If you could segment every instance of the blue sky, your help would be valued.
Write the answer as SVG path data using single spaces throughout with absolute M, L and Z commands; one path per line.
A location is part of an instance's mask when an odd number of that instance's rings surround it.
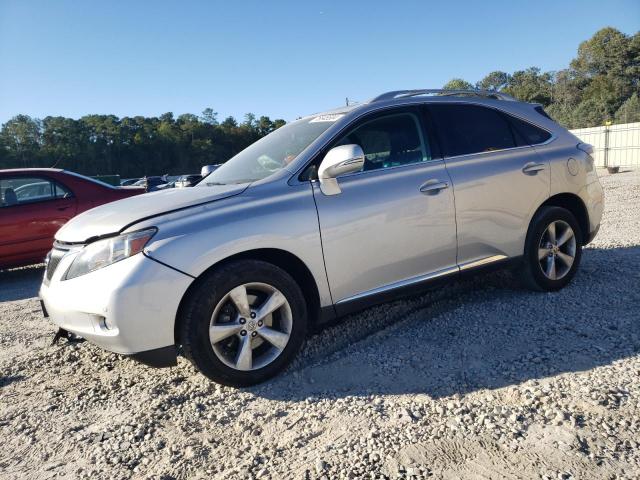
M 486 1 L 482 2 L 372 1 L 169 1 L 105 1 L 101 2 L 0 0 L 0 123 L 21 112 L 33 116 L 62 115 L 76 118 L 89 113 L 112 113 L 118 115 L 158 115 L 166 112 L 199 114 L 206 106 L 218 111 L 221 118 L 231 114 L 240 119 L 248 112 L 290 120 L 298 116 L 341 105 L 346 97 L 362 101 L 384 91 L 402 88 L 439 87 L 454 76 L 476 81 L 492 70 L 512 71 L 536 65 L 547 71 L 564 68 L 575 55 L 579 43 L 604 26 L 613 26 L 630 35 L 640 29 L 640 1 Z

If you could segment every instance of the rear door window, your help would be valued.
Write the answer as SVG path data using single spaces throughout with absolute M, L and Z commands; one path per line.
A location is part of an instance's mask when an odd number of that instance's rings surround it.
M 428 108 L 434 120 L 442 146 L 444 156 L 449 157 L 486 152 L 516 147 L 516 143 L 512 129 L 504 115 L 494 109 L 477 105 L 463 104 L 431 104 Z
M 21 177 L 0 178 L 0 208 L 5 207 L 53 200 L 63 198 L 68 198 L 73 195 L 67 188 L 55 182 L 43 177 Z

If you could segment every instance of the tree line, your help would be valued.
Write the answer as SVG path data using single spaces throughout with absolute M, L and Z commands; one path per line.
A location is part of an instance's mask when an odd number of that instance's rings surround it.
M 0 168 L 54 167 L 67 169 L 90 175 L 105 174 L 120 174 L 123 178 L 162 174 L 197 173 L 202 165 L 222 163 L 258 139 L 285 124 L 285 120 L 247 114 L 241 123 L 231 116 L 219 122 L 217 112 L 208 107 L 199 115 L 183 114 L 175 118 L 172 112 L 156 117 L 119 117 L 112 115 L 88 115 L 78 119 L 55 116 L 39 119 L 19 114 L 3 124 L 0 130 Z M 459 78 L 452 79 L 443 87 L 449 89 L 486 89 L 508 93 L 520 100 L 541 104 L 556 121 L 569 128 L 577 128 L 601 125 L 606 122 L 623 123 L 640 121 L 640 33 L 628 35 L 607 26 L 579 45 L 577 55 L 566 69 L 554 72 L 543 72 L 535 66 L 512 74 L 496 70 L 474 84 Z
M 602 125 L 606 122 L 619 123 L 640 122 L 640 31 L 633 35 L 628 35 L 607 26 L 579 45 L 577 55 L 566 69 L 553 72 L 543 72 L 536 66 L 510 74 L 502 71 L 493 71 L 474 84 L 461 78 L 451 79 L 443 88 L 448 89 L 483 89 L 507 93 L 520 100 L 542 104 L 549 115 L 566 128 L 582 128 Z
M 233 117 L 228 117 L 219 123 L 216 112 L 207 107 L 201 115 L 183 114 L 174 119 L 173 113 L 166 113 L 158 117 L 148 117 L 140 116 L 119 118 L 113 115 L 89 115 L 76 119 L 50 115 L 42 120 L 24 115 L 18 115 L 6 122 L 0 131 L 0 168 L 57 167 L 90 175 L 107 174 L 120 174 L 122 178 L 164 174 L 199 173 L 201 165 L 222 163 L 263 136 L 285 124 L 283 119 L 272 120 L 266 116 L 257 117 L 253 114 L 245 115 L 244 121 L 240 123 Z

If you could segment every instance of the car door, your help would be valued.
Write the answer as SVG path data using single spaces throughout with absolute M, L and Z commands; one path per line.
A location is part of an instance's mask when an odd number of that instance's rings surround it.
M 334 195 L 323 195 L 318 182 L 314 182 L 313 190 L 317 208 L 327 275 L 333 300 L 337 307 L 361 300 L 448 273 L 456 272 L 456 233 L 453 196 L 449 178 L 443 161 L 432 156 L 430 145 L 418 109 L 402 108 L 375 114 L 362 119 L 333 145 L 356 144 L 361 146 L 365 154 L 365 163 L 362 171 L 338 177 L 341 193 Z
M 0 176 L 0 264 L 7 265 L 20 263 L 24 260 L 35 261 L 42 259 L 51 248 L 56 231 L 75 215 L 77 206 L 75 197 L 69 189 L 46 177 L 39 177 L 31 175 Z
M 528 226 L 534 212 L 550 195 L 550 167 L 523 138 L 521 130 L 516 124 L 519 120 L 488 106 L 448 102 L 439 104 L 429 104 L 428 110 L 434 122 L 444 155 L 447 169 L 452 180 L 455 199 L 458 237 L 458 265 L 463 269 L 522 255 Z

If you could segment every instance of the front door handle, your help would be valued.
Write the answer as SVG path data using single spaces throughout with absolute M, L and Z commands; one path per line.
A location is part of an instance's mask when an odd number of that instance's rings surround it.
M 545 164 L 541 163 L 529 162 L 531 163 L 527 163 L 522 169 L 522 172 L 528 175 L 535 175 L 540 171 L 544 170 L 546 168 Z
M 57 209 L 58 211 L 62 211 L 66 210 L 70 208 L 69 206 L 61 206 L 63 207 L 58 207 Z
M 431 179 L 422 184 L 419 189 L 421 193 L 429 195 L 434 195 L 440 192 L 440 191 L 449 187 L 449 182 L 442 182 L 436 179 Z

